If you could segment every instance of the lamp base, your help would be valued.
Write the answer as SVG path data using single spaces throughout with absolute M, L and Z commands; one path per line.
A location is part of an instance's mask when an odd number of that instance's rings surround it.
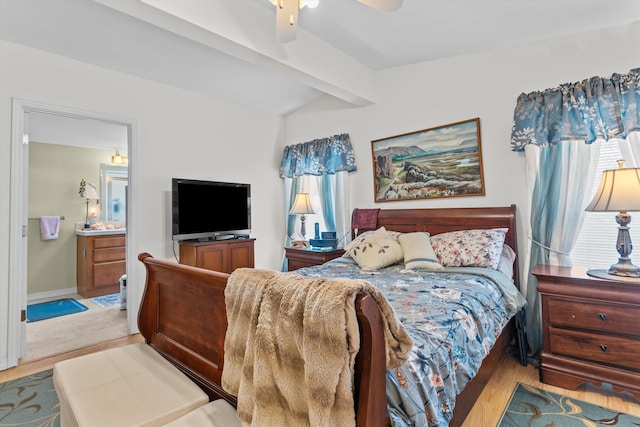
M 591 269 L 586 272 L 589 276 L 601 279 L 612 281 L 632 283 L 636 284 L 640 283 L 640 278 L 633 277 L 621 276 L 609 273 L 609 270 L 605 269 Z
M 612 265 L 609 269 L 609 274 L 626 277 L 640 278 L 640 267 L 634 265 L 629 258 L 619 258 L 618 263 Z

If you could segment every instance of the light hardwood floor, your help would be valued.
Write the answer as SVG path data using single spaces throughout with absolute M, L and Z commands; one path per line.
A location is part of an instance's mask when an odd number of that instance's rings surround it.
M 538 379 L 538 370 L 531 364 L 523 368 L 515 357 L 507 356 L 492 377 L 464 423 L 462 427 L 496 426 L 502 415 L 518 382 L 527 384 L 615 410 L 638 416 L 640 416 L 640 403 L 634 402 L 629 398 L 615 396 L 610 392 L 587 390 L 570 391 L 540 383 Z M 137 334 L 123 338 L 99 344 L 56 356 L 39 360 L 0 372 L 0 383 L 47 369 L 51 369 L 56 362 L 101 350 L 144 341 L 141 335 Z

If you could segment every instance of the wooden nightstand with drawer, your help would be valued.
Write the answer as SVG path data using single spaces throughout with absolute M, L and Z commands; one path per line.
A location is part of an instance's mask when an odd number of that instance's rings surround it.
M 293 271 L 302 268 L 316 266 L 341 256 L 346 252 L 342 249 L 334 249 L 326 251 L 303 248 L 285 247 L 286 258 L 288 259 L 288 271 Z
M 640 282 L 605 280 L 588 276 L 585 268 L 537 265 L 532 273 L 538 279 L 538 290 L 541 296 L 542 308 L 543 347 L 540 359 L 540 378 L 541 382 L 573 390 L 587 381 L 599 387 L 602 383 L 610 383 L 616 391 L 627 391 L 640 400 Z

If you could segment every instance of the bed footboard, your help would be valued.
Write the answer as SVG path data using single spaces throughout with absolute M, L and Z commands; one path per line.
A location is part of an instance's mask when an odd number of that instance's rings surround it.
M 237 399 L 223 390 L 221 384 L 224 356 L 224 342 L 227 326 L 224 291 L 229 275 L 180 264 L 170 261 L 157 260 L 147 253 L 141 253 L 137 258 L 146 266 L 146 283 L 138 318 L 138 324 L 141 334 L 147 343 L 183 372 L 206 392 L 211 400 L 222 398 L 237 407 Z M 357 427 L 387 427 L 390 423 L 386 403 L 385 377 L 386 373 L 385 346 L 381 315 L 377 303 L 369 296 L 359 295 L 356 300 L 356 309 L 361 339 L 361 347 L 356 359 L 354 399 L 356 403 Z

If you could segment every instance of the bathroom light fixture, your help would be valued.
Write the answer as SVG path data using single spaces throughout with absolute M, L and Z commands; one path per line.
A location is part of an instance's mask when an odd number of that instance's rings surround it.
M 125 156 L 120 155 L 119 150 L 116 150 L 115 156 L 114 154 L 112 157 L 112 164 L 115 165 L 126 165 L 127 161 L 127 157 Z
M 293 205 L 288 214 L 295 214 L 300 215 L 302 240 L 304 240 L 306 235 L 306 228 L 305 224 L 306 218 L 305 214 L 312 214 L 314 213 L 310 198 L 308 193 L 298 193 L 295 197 Z
M 614 211 L 619 212 L 616 216 L 616 221 L 619 225 L 616 248 L 620 256 L 618 262 L 610 267 L 607 273 L 611 275 L 636 278 L 640 277 L 640 268 L 631 263 L 630 255 L 632 247 L 628 224 L 631 222 L 631 217 L 626 211 L 640 211 L 640 168 L 624 168 L 624 160 L 618 160 L 618 169 L 603 171 L 599 187 L 591 203 L 587 206 L 586 211 Z M 598 270 L 589 270 L 590 275 L 598 275 Z

